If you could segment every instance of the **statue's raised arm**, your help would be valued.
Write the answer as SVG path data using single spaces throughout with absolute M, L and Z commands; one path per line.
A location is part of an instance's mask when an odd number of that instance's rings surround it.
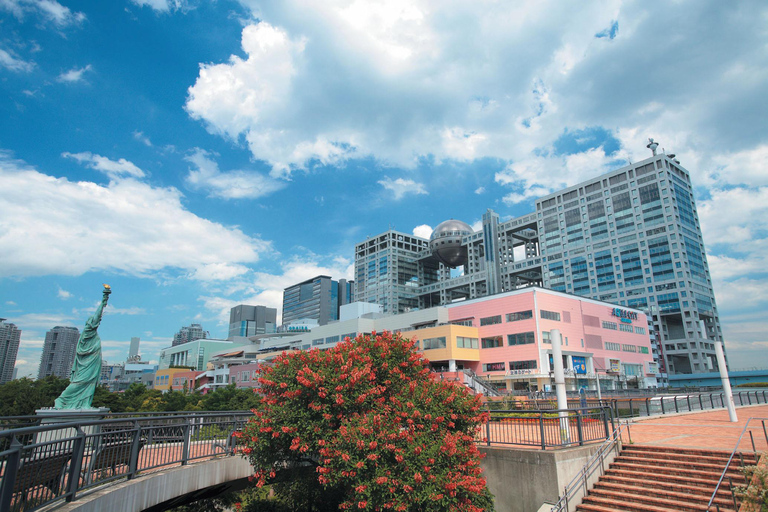
M 75 360 L 71 370 L 70 384 L 55 401 L 55 409 L 91 409 L 94 392 L 99 381 L 101 372 L 101 345 L 98 329 L 112 288 L 105 283 L 102 299 L 95 312 L 88 319 L 77 343 Z

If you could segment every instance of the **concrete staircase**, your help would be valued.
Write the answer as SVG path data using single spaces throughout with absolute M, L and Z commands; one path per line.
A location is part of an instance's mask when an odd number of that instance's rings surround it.
M 727 462 L 730 452 L 637 445 L 625 445 L 610 467 L 589 492 L 576 510 L 584 512 L 606 512 L 629 511 L 633 512 L 704 511 Z M 734 512 L 734 507 L 727 478 L 731 477 L 734 485 L 744 485 L 745 480 L 741 472 L 741 459 L 737 453 L 732 462 L 710 510 L 715 511 L 715 503 L 721 512 Z M 744 454 L 744 463 L 749 466 L 756 463 L 753 454 Z

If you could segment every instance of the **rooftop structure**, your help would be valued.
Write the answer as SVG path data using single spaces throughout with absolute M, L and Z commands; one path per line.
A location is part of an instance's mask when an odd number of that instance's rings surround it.
M 71 369 L 73 364 L 80 332 L 77 327 L 57 326 L 46 333 L 38 376 L 38 379 L 42 379 L 51 375 L 66 379 L 70 378 Z
M 255 306 L 242 304 L 231 308 L 230 313 L 229 329 L 228 338 L 253 336 L 254 335 L 275 332 L 277 324 L 277 312 L 276 308 L 271 308 L 259 305 Z

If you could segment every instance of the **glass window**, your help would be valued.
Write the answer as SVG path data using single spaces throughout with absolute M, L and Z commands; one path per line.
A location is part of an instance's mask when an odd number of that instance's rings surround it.
M 424 350 L 437 349 L 442 348 L 446 348 L 446 337 L 442 336 L 443 337 L 427 338 L 422 341 L 422 346 Z
M 458 336 L 456 337 L 457 343 L 457 348 L 471 348 L 478 349 L 478 339 L 476 338 Z
M 503 346 L 503 340 L 502 336 L 494 336 L 490 337 L 482 338 L 481 342 L 482 348 L 486 349 L 487 348 L 495 348 Z
M 542 310 L 540 311 L 541 315 L 541 318 L 551 320 L 560 321 L 561 317 L 559 312 L 554 312 Z
M 482 326 L 498 324 L 502 323 L 501 316 L 502 315 L 498 315 L 489 317 L 481 318 L 480 321 L 480 326 Z
M 483 364 L 483 371 L 487 372 L 494 371 L 504 371 L 505 369 L 505 363 L 503 362 L 496 362 L 492 363 L 489 363 Z
M 528 311 L 523 311 L 511 313 L 506 314 L 506 321 L 511 322 L 529 319 L 533 318 L 532 317 L 532 310 L 526 310 Z
M 531 344 L 535 343 L 534 332 L 530 331 L 532 332 L 527 332 L 511 334 L 508 335 L 508 345 L 513 346 L 518 345 Z

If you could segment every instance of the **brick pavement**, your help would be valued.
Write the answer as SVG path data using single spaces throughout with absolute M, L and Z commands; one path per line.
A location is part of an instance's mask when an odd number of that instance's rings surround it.
M 623 438 L 626 443 L 630 435 L 633 443 L 650 445 L 732 451 L 749 418 L 763 418 L 768 429 L 768 405 L 736 407 L 738 422 L 730 423 L 726 408 L 712 411 L 685 413 L 647 418 L 635 418 L 630 421 L 629 435 L 624 434 Z M 761 421 L 754 419 L 749 422 L 749 431 L 751 431 L 758 451 L 768 451 L 768 445 Z M 740 450 L 752 451 L 752 443 L 747 432 L 739 445 Z

